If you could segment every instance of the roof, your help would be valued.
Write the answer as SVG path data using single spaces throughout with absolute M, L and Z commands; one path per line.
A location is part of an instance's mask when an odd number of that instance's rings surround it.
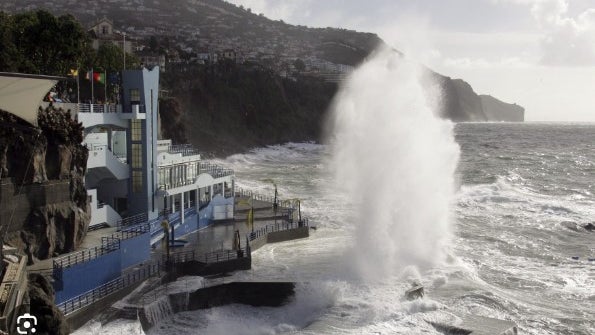
M 37 118 L 38 108 L 47 93 L 58 81 L 68 79 L 64 77 L 39 75 L 0 72 L 0 108 L 15 115 L 36 126 L 37 124 Z

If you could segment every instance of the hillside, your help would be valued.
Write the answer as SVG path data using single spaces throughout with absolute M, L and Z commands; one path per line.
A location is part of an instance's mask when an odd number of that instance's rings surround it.
M 169 92 L 169 97 L 162 102 L 162 124 L 165 136 L 172 137 L 175 142 L 189 141 L 204 150 L 222 153 L 240 150 L 248 147 L 290 141 L 319 140 L 322 120 L 338 86 L 322 79 L 342 78 L 365 59 L 373 50 L 384 43 L 377 35 L 342 29 L 295 26 L 273 20 L 220 0 L 97 0 L 93 1 L 31 0 L 7 0 L 0 3 L 0 10 L 11 12 L 44 8 L 56 14 L 71 13 L 87 27 L 104 17 L 111 19 L 116 27 L 126 33 L 127 41 L 138 46 L 154 44 L 155 49 L 167 56 L 166 72 L 162 76 L 162 88 Z M 524 118 L 522 107 L 480 97 L 466 81 L 444 76 L 428 69 L 428 73 L 439 85 L 442 92 L 442 116 L 455 121 L 517 121 Z M 201 54 L 208 58 L 218 54 L 222 65 L 212 59 L 202 61 Z

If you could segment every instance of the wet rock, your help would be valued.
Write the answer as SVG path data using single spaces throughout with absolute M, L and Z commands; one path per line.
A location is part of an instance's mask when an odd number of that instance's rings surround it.
M 46 278 L 39 274 L 31 273 L 28 278 L 29 282 L 28 291 L 30 302 L 30 313 L 38 318 L 38 323 L 35 334 L 38 335 L 65 335 L 70 333 L 70 330 L 63 314 L 54 303 L 55 293 L 52 286 Z
M 423 298 L 424 294 L 424 288 L 421 284 L 417 283 L 413 283 L 411 288 L 405 292 L 405 295 L 406 299 L 410 301 Z
M 584 226 L 584 229 L 591 232 L 595 231 L 595 224 L 593 223 L 589 223 Z
M 577 223 L 570 221 L 564 221 L 560 223 L 560 225 L 570 230 L 577 232 L 579 231 L 579 227 Z

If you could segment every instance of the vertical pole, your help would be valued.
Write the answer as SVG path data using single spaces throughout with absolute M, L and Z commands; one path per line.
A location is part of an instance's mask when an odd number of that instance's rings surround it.
M 80 76 L 79 69 L 77 66 L 77 111 L 78 109 L 78 105 L 80 102 Z
M 183 224 L 185 221 L 185 214 L 184 195 L 185 192 L 182 192 L 181 195 L 181 215 L 181 223 Z
M 108 101 L 107 96 L 107 71 L 105 71 L 104 74 L 104 102 L 107 106 Z
M 90 77 L 91 85 L 91 91 L 92 95 L 91 104 L 91 112 L 93 112 L 92 104 L 94 103 L 94 71 L 92 67 L 90 73 L 91 73 Z
M 125 36 L 126 38 L 126 33 L 123 33 L 123 65 L 123 69 L 126 70 L 126 41 Z

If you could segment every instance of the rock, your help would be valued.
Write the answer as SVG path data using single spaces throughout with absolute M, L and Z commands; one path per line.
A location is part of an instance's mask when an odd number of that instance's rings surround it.
M 593 223 L 589 223 L 584 226 L 584 229 L 591 232 L 595 231 L 595 224 Z
M 83 128 L 81 124 L 73 120 L 69 112 L 51 106 L 44 110 L 40 110 L 38 116 L 39 128 L 35 128 L 12 114 L 0 110 L 0 122 L 15 126 L 0 128 L 0 171 L 3 182 L 0 186 L 0 216 L 11 219 L 1 221 L 6 231 L 5 240 L 11 245 L 20 249 L 27 255 L 29 265 L 37 258 L 42 259 L 72 251 L 79 246 L 87 232 L 91 211 L 84 183 L 88 150 L 82 143 L 83 137 Z
M 55 295 L 53 288 L 47 279 L 43 275 L 33 273 L 28 276 L 29 284 L 30 313 L 38 318 L 38 323 L 35 335 L 66 335 L 70 333 L 70 330 L 63 314 L 54 303 Z
M 564 221 L 560 223 L 560 225 L 565 226 L 564 227 L 573 231 L 577 232 L 579 231 L 579 227 L 577 224 L 577 223 L 570 221 Z
M 424 288 L 421 284 L 417 283 L 413 283 L 411 288 L 405 292 L 405 297 L 410 301 L 423 298 L 424 294 Z

